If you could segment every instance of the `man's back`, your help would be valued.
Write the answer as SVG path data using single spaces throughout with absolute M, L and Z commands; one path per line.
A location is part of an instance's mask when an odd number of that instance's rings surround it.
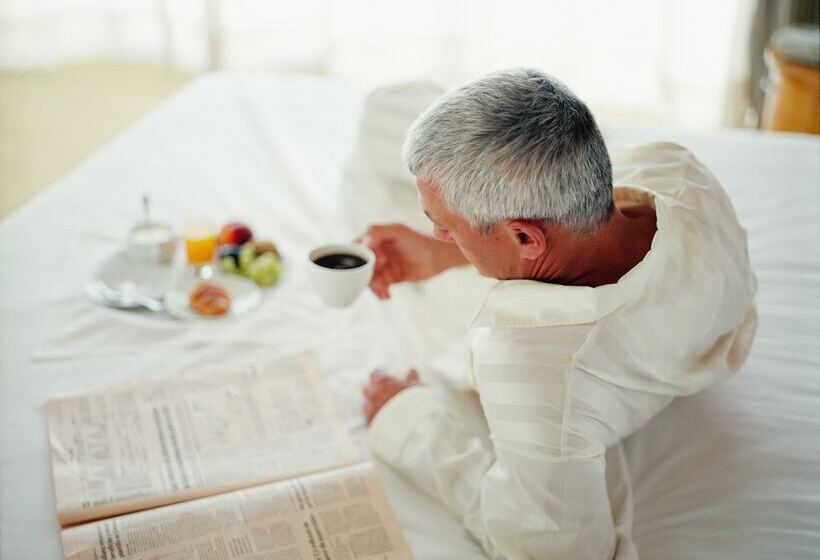
M 755 315 L 752 302 L 755 286 L 746 255 L 745 236 L 718 182 L 686 150 L 671 144 L 652 144 L 615 156 L 615 187 L 615 200 L 655 204 L 658 231 L 647 256 L 616 283 L 597 287 L 559 285 L 527 280 L 502 281 L 493 289 L 472 323 L 470 374 L 490 426 L 493 449 L 484 449 L 422 388 L 399 393 L 375 418 L 371 431 L 371 449 L 461 513 L 466 527 L 496 556 L 508 558 L 558 558 L 571 549 L 573 558 L 604 558 L 616 549 L 616 532 L 605 480 L 605 450 L 636 430 L 678 395 L 694 393 L 736 371 L 744 360 L 754 335 Z

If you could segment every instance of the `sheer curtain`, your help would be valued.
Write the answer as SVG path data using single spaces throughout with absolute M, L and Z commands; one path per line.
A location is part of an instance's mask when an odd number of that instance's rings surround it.
M 626 118 L 638 118 L 696 127 L 739 124 L 748 96 L 748 59 L 746 51 L 753 9 L 753 0 L 575 0 L 416 0 L 412 2 L 381 0 L 0 0 L 0 70 L 23 71 L 53 67 L 68 62 L 94 60 L 153 61 L 188 70 L 243 69 L 312 73 L 346 78 L 373 85 L 408 79 L 430 79 L 449 86 L 498 67 L 536 65 L 564 81 L 599 111 Z

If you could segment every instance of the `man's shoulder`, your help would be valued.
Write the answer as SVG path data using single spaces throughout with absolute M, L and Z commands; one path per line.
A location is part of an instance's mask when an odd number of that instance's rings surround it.
M 687 155 L 692 155 L 692 152 L 687 148 L 677 143 L 669 141 L 654 141 L 656 142 L 645 143 L 619 147 L 613 150 L 612 154 L 614 158 L 620 157 L 641 156 L 655 156 L 659 157 L 672 155 L 676 156 Z
M 666 141 L 662 141 L 618 148 L 612 151 L 613 172 L 616 176 L 625 169 L 631 170 L 637 169 L 663 169 L 666 174 L 673 176 L 681 175 L 688 168 L 699 168 L 706 169 L 704 165 L 691 150 L 679 144 Z
M 656 142 L 621 149 L 613 152 L 612 158 L 613 166 L 613 181 L 615 186 L 639 187 L 655 194 L 666 195 L 676 199 L 685 199 L 722 193 L 723 189 L 719 182 L 704 163 L 691 151 L 685 147 L 672 142 Z

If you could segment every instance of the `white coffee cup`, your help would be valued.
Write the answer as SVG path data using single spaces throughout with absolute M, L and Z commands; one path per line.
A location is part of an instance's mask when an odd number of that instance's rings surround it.
M 369 248 L 364 245 L 356 243 L 320 246 L 309 253 L 308 276 L 314 288 L 324 303 L 333 307 L 345 307 L 351 305 L 362 291 L 370 283 L 375 263 L 375 255 Z M 332 268 L 319 264 L 315 261 L 333 255 L 351 255 L 366 261 L 355 268 Z

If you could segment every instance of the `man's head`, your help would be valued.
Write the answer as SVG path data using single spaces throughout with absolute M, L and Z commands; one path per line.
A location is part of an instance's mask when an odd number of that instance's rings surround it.
M 465 255 L 483 274 L 499 278 L 511 278 L 522 260 L 537 259 L 548 249 L 552 232 L 593 232 L 608 221 L 613 208 L 611 164 L 603 139 L 588 108 L 564 86 L 544 74 L 532 69 L 520 69 L 491 74 L 461 87 L 437 100 L 413 125 L 406 140 L 405 156 L 409 170 L 416 176 L 423 206 L 435 225 L 436 237 L 457 243 Z

